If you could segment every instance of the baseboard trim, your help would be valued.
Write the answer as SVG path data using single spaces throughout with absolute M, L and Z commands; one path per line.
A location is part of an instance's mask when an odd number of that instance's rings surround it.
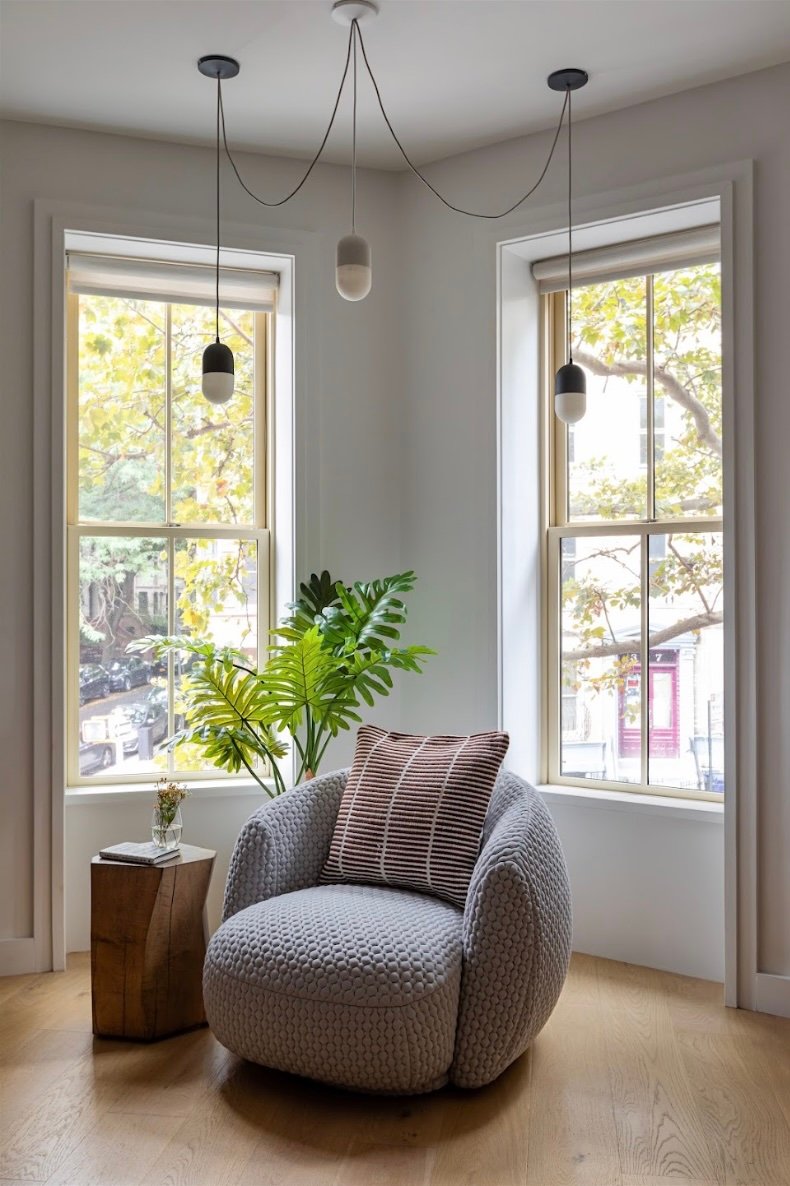
M 755 978 L 755 1007 L 756 1011 L 783 1017 L 790 1017 L 790 976 L 765 973 L 756 973 Z
M 0 940 L 0 976 L 8 976 L 36 972 L 40 970 L 37 966 L 37 956 L 35 940 L 31 937 Z

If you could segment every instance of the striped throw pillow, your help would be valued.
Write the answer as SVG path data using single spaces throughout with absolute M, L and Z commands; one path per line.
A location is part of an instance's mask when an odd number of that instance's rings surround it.
M 510 740 L 506 733 L 490 732 L 461 736 L 420 736 L 386 731 L 370 725 L 359 728 L 354 760 L 341 803 L 322 881 L 380 883 L 410 888 L 442 897 L 463 907 L 480 846 L 481 833 L 494 784 Z

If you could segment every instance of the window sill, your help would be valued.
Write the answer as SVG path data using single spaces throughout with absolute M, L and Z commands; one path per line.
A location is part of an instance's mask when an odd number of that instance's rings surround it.
M 594 810 L 611 810 L 681 819 L 697 822 L 722 823 L 724 818 L 724 804 L 707 801 L 597 789 L 584 790 L 574 787 L 543 784 L 537 787 L 547 805 L 570 806 L 588 808 Z
M 150 800 L 154 794 L 151 784 L 114 784 L 98 786 L 94 788 L 88 787 L 67 788 L 65 792 L 65 803 L 67 807 L 74 806 L 97 805 L 122 802 L 138 802 L 142 799 Z M 216 799 L 232 797 L 258 797 L 262 802 L 266 801 L 266 795 L 255 781 L 247 779 L 208 780 L 185 781 L 191 799 Z M 265 780 L 268 786 L 274 789 L 273 781 Z

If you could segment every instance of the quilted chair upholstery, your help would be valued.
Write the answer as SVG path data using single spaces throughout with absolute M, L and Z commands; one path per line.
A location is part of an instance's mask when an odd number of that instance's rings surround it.
M 229 869 L 222 924 L 209 942 L 204 973 L 204 995 L 208 1020 L 221 1044 L 248 1060 L 352 1089 L 401 1094 L 431 1091 L 449 1081 L 463 1087 L 478 1087 L 493 1080 L 526 1049 L 553 1010 L 566 976 L 571 938 L 570 897 L 565 863 L 549 813 L 535 790 L 509 772 L 500 773 L 488 810 L 481 847 L 464 910 L 425 894 L 382 886 L 319 884 L 348 772 L 339 771 L 312 780 L 263 805 L 242 828 Z

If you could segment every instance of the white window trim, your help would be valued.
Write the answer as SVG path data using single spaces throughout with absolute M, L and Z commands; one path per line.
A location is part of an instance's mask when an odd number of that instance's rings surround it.
M 732 773 L 725 803 L 725 995 L 728 1004 L 755 1008 L 761 999 L 757 952 L 757 831 L 755 523 L 754 492 L 754 337 L 753 162 L 745 161 L 713 166 L 691 174 L 655 180 L 576 201 L 576 242 L 583 248 L 711 222 L 699 208 L 715 200 L 719 206 L 723 281 L 724 479 L 725 548 L 729 558 L 724 590 L 726 766 Z M 511 732 L 510 764 L 535 783 L 545 783 L 540 730 L 542 626 L 540 594 L 540 490 L 534 476 L 539 472 L 538 363 L 537 287 L 529 272 L 530 263 L 562 252 L 566 213 L 560 202 L 510 224 L 509 239 L 480 231 L 478 241 L 496 259 L 498 347 L 498 446 L 500 723 Z M 659 210 L 667 215 L 663 227 L 644 216 Z M 533 446 L 515 455 L 515 439 Z M 628 220 L 634 235 L 623 236 L 622 220 Z M 790 1016 L 790 977 L 785 1010 Z M 610 230 L 612 221 L 621 223 L 615 236 Z M 523 530 L 526 515 L 535 530 Z
M 196 523 L 174 525 L 171 521 L 171 491 L 169 479 L 165 484 L 164 522 L 160 524 L 79 521 L 79 438 L 78 407 L 79 295 L 69 288 L 66 295 L 66 516 L 65 520 L 66 544 L 66 760 L 67 790 L 100 787 L 110 790 L 134 783 L 150 784 L 155 775 L 149 772 L 129 773 L 129 779 L 110 773 L 80 776 L 77 744 L 80 706 L 77 691 L 79 664 L 79 631 L 76 602 L 78 593 L 80 540 L 84 537 L 160 538 L 168 553 L 168 616 L 174 626 L 175 600 L 175 576 L 173 545 L 177 539 L 225 539 L 251 541 L 256 545 L 257 593 L 255 605 L 259 648 L 266 645 L 270 628 L 275 624 L 270 599 L 273 556 L 269 523 L 270 490 L 275 469 L 269 420 L 273 398 L 270 359 L 272 333 L 264 311 L 253 312 L 255 328 L 254 394 L 254 444 L 253 523 L 244 525 Z M 178 280 L 178 269 L 191 266 L 174 260 L 174 281 L 156 297 L 167 305 L 167 339 L 170 343 L 170 305 L 190 302 L 187 296 L 182 301 L 171 291 Z M 232 776 L 209 771 L 189 773 L 193 782 L 230 780 Z M 172 440 L 169 426 L 165 438 L 165 475 L 172 473 Z M 168 682 L 168 735 L 173 731 L 174 690 L 171 678 Z M 144 241 L 127 240 L 118 246 L 128 252 L 144 250 Z M 168 361 L 166 425 L 170 426 L 171 375 Z M 67 234 L 67 279 L 71 280 L 73 248 Z M 141 274 L 140 256 L 127 256 L 137 278 Z M 168 262 L 156 262 L 160 281 L 167 280 Z M 256 272 L 249 270 L 243 273 L 248 286 L 252 288 Z M 78 258 L 103 260 L 102 256 L 83 256 Z M 124 291 L 120 274 L 117 291 Z M 142 275 L 149 266 L 143 259 Z M 184 778 L 176 768 L 174 777 Z M 197 272 L 206 265 L 195 264 Z
M 537 788 L 550 808 L 554 806 L 566 806 L 588 808 L 592 810 L 615 810 L 629 813 L 657 815 L 667 818 L 724 825 L 724 803 L 649 794 L 635 794 L 629 791 L 620 792 L 595 786 L 588 789 L 583 789 L 569 785 L 550 784 L 539 784 Z
M 67 789 L 65 793 L 65 807 L 96 805 L 123 802 L 149 801 L 151 797 L 150 783 L 146 785 L 127 783 L 117 783 L 112 786 L 83 786 Z M 266 793 L 257 782 L 248 778 L 208 778 L 181 780 L 188 790 L 190 799 L 220 799 L 232 797 L 252 797 L 259 803 L 266 800 Z M 262 781 L 270 791 L 275 792 L 275 782 L 267 778 Z
M 64 392 L 65 259 L 66 231 L 91 239 L 98 233 L 125 239 L 149 239 L 154 258 L 157 245 L 166 244 L 165 259 L 174 243 L 202 244 L 205 258 L 210 259 L 216 230 L 210 219 L 38 198 L 34 200 L 34 285 L 33 413 L 36 426 L 34 437 L 34 617 L 39 626 L 34 635 L 33 680 L 37 743 L 33 755 L 33 925 L 31 937 L 19 940 L 13 955 L 14 971 L 41 971 L 65 968 L 64 852 L 66 787 L 63 679 L 64 663 L 65 548 Z M 276 539 L 276 557 L 272 566 L 271 605 L 280 607 L 293 598 L 297 565 L 302 572 L 320 554 L 321 522 L 319 433 L 303 430 L 318 415 L 322 400 L 319 334 L 314 329 L 320 321 L 319 295 L 328 277 L 322 260 L 331 256 L 320 233 L 229 221 L 223 224 L 224 249 L 239 266 L 265 267 L 279 274 L 278 312 L 273 349 L 275 401 L 271 422 L 277 463 L 272 494 L 272 522 Z M 297 349 L 300 362 L 298 373 L 294 367 Z M 249 245 L 266 244 L 264 252 Z M 283 775 L 291 775 L 286 761 Z

